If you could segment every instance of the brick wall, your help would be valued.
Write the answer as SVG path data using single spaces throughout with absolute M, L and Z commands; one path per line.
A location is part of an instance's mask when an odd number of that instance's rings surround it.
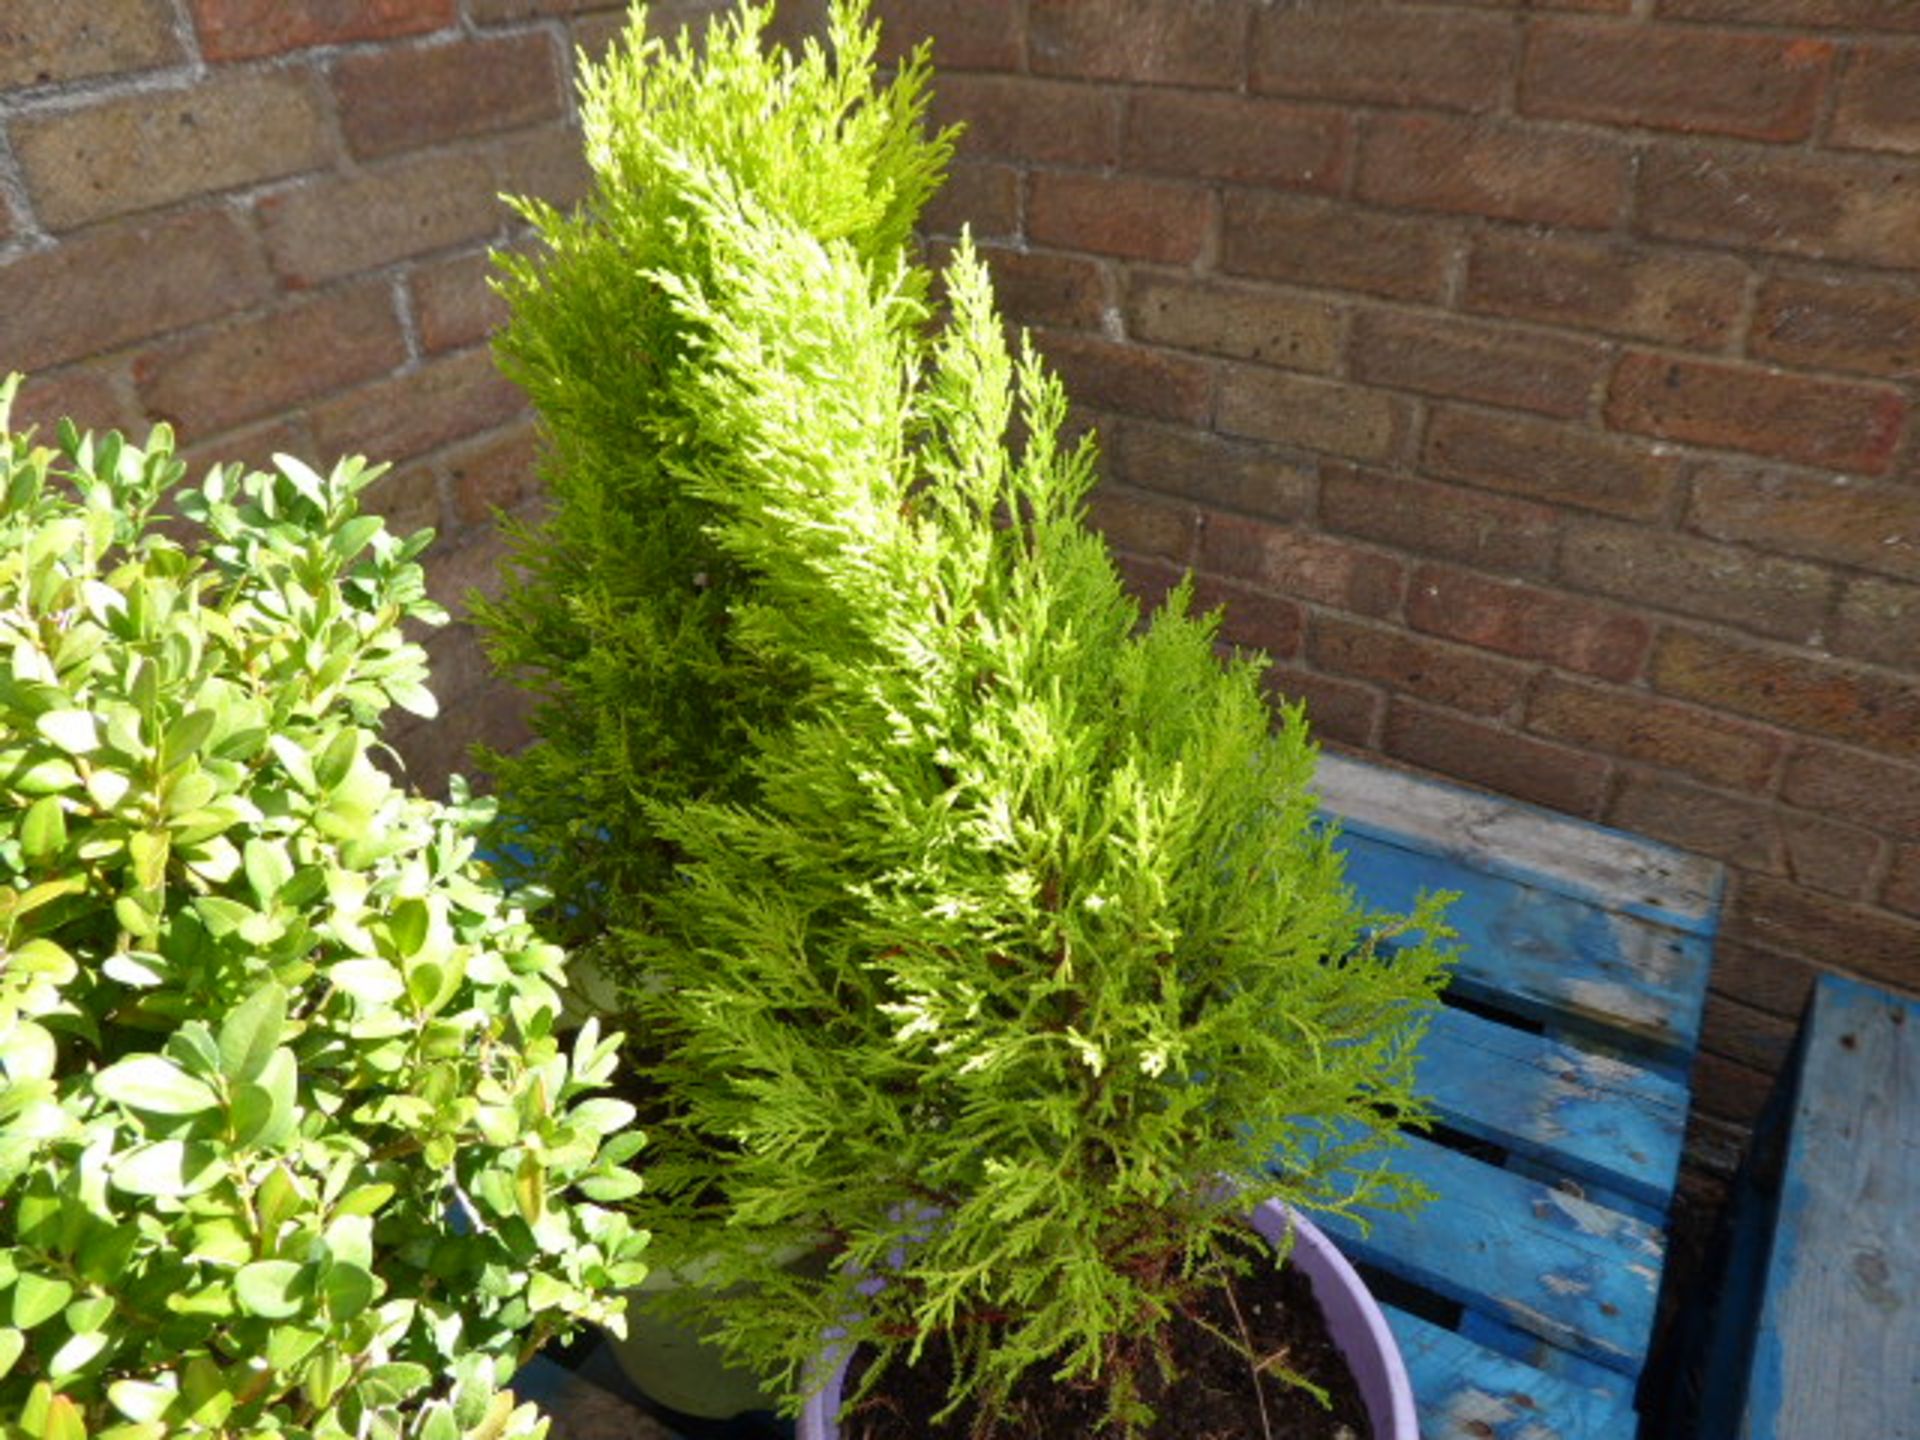
M 897 31 L 934 36 L 942 118 L 969 124 L 962 162 L 933 219 L 943 236 L 970 220 L 1015 317 L 1034 328 L 1103 437 L 1108 477 L 1097 513 L 1147 592 L 1196 566 L 1204 597 L 1228 604 L 1227 634 L 1275 654 L 1274 686 L 1303 699 L 1326 739 L 1724 858 L 1734 874 L 1698 1084 L 1697 1155 L 1721 1160 L 1756 1107 L 1813 971 L 1832 965 L 1910 990 L 1920 985 L 1920 462 L 1920 4 L 1895 0 L 886 0 Z

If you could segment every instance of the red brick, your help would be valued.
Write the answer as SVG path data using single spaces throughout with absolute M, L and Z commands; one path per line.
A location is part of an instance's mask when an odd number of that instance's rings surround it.
M 1350 5 L 1346 6 L 1268 6 L 1256 22 L 1252 77 L 1254 90 L 1306 98 L 1479 111 L 1498 106 L 1514 61 L 1516 30 L 1506 19 L 1463 12 L 1419 12 Z
M 1234 190 L 1224 196 L 1221 269 L 1234 274 L 1410 300 L 1438 300 L 1445 291 L 1449 259 L 1459 244 L 1453 235 L 1429 219 L 1382 214 L 1350 206 L 1272 194 Z
M 1608 824 L 1724 861 L 1742 869 L 1776 872 L 1781 869 L 1780 851 L 1770 809 L 1764 803 L 1741 799 L 1649 772 L 1629 771 L 1607 805 L 1603 817 Z
M 1114 562 L 1129 593 L 1133 595 L 1145 611 L 1155 610 L 1165 603 L 1168 594 L 1183 578 L 1185 571 L 1182 567 L 1117 550 L 1113 552 Z
M 1423 454 L 1423 468 L 1438 476 L 1627 518 L 1654 519 L 1663 515 L 1680 471 L 1678 459 L 1641 444 L 1556 423 L 1443 406 L 1432 413 Z
M 1822 628 L 1833 584 L 1830 571 L 1822 567 L 1635 526 L 1582 521 L 1568 530 L 1561 552 L 1560 579 L 1576 588 L 1692 617 L 1713 620 L 1776 638 L 1814 644 Z
M 0 5 L 0 91 L 151 69 L 178 62 L 183 53 L 174 30 L 173 9 L 163 0 L 91 0 L 83 5 L 57 0 L 12 0 Z
M 1510 712 L 1524 696 L 1531 668 L 1492 657 L 1480 651 L 1426 639 L 1396 628 L 1354 622 L 1332 615 L 1315 615 L 1309 639 L 1309 658 L 1318 670 L 1383 686 L 1387 690 L 1473 714 L 1492 717 Z
M 1656 646 L 1651 674 L 1655 688 L 1668 694 L 1805 732 L 1872 748 L 1892 757 L 1920 757 L 1920 679 L 1835 663 L 1796 652 L 1728 639 L 1709 633 L 1669 629 Z
M 1111 545 L 1130 554 L 1183 568 L 1193 565 L 1202 519 L 1192 503 L 1104 482 L 1096 487 L 1090 498 L 1090 520 L 1105 535 Z
M 116 367 L 75 367 L 28 376 L 16 395 L 7 427 L 16 433 L 34 427 L 43 441 L 51 440 L 61 418 L 70 418 L 83 431 L 118 430 L 127 435 L 146 431 L 137 407 L 132 403 Z
M 1291 665 L 1273 665 L 1267 670 L 1264 683 L 1276 702 L 1303 705 L 1311 731 L 1317 739 L 1341 742 L 1360 748 L 1372 746 L 1384 705 L 1382 694 L 1372 688 Z
M 1920 989 L 1920 925 L 1783 882 L 1758 876 L 1743 876 L 1727 913 L 1724 933 L 1794 954 L 1805 955 L 1905 989 Z
M 1525 232 L 1489 231 L 1476 239 L 1468 261 L 1463 302 L 1465 309 L 1704 348 L 1715 348 L 1733 333 L 1742 316 L 1748 271 L 1737 258 L 1691 251 L 1677 252 Z
M 893 61 L 928 39 L 932 42 L 932 60 L 941 73 L 960 70 L 1019 70 L 1022 53 L 1020 11 L 1013 0 L 883 0 L 873 8 L 881 27 L 883 60 Z
M 1532 27 L 1519 97 L 1521 112 L 1551 118 L 1583 120 L 1621 126 L 1708 132 L 1771 141 L 1800 140 L 1810 135 L 1834 51 L 1827 42 L 1677 28 L 1548 21 Z
M 1608 765 L 1600 759 L 1445 711 L 1396 697 L 1388 710 L 1381 747 L 1387 754 L 1417 766 L 1560 811 L 1590 817 L 1598 812 L 1605 786 Z
M 624 7 L 615 0 L 467 0 L 468 13 L 476 23 L 484 25 L 511 23 L 535 19 L 572 16 L 591 11 L 604 11 L 624 25 L 625 16 L 619 13 Z M 690 6 L 678 0 L 650 6 L 649 34 L 670 36 Z M 691 8 L 702 13 L 717 12 L 725 7 L 710 0 L 695 0 Z
M 1204 424 L 1210 403 L 1211 379 L 1206 366 L 1184 357 L 1120 344 L 1091 335 L 1057 330 L 1035 336 L 1039 349 L 1059 374 L 1074 405 L 1141 417 Z
M 1292 598 L 1332 606 L 1360 615 L 1389 615 L 1397 602 L 1401 585 L 1401 565 L 1389 556 L 1314 532 L 1231 515 L 1208 515 L 1200 537 L 1199 568 L 1210 574 L 1253 584 Z
M 1575 11 L 1593 13 L 1627 14 L 1633 7 L 1634 0 L 1409 0 L 1409 3 L 1427 5 L 1456 5 L 1462 3 L 1474 4 L 1489 8 L 1536 11 Z
M 1352 378 L 1373 384 L 1569 417 L 1584 414 L 1610 356 L 1604 344 L 1458 319 L 1364 309 L 1356 314 L 1350 361 Z
M 1920 268 L 1920 165 L 1757 150 L 1722 151 L 1657 145 L 1645 156 L 1640 170 L 1638 224 L 1645 233 L 1662 238 L 1909 269 Z
M 1920 586 L 1861 577 L 1847 580 L 1837 612 L 1830 646 L 1839 652 L 1896 668 L 1913 669 L 1920 656 Z
M 1019 325 L 1100 329 L 1107 306 L 1108 281 L 1100 264 L 1082 257 L 1027 250 L 984 248 L 979 253 L 989 266 L 997 299 L 1006 318 Z
M 408 536 L 424 528 L 440 530 L 444 527 L 441 481 L 436 467 L 430 463 L 419 463 L 387 471 L 362 497 L 362 509 L 386 519 L 389 529 L 397 535 Z M 438 552 L 433 552 L 434 563 L 429 568 L 430 577 L 438 573 Z
M 226 210 L 201 211 L 89 229 L 52 249 L 21 255 L 0 265 L 0 285 L 7 297 L 0 309 L 0 352 L 6 366 L 34 370 L 109 351 L 125 344 L 253 306 L 270 294 L 272 285 L 257 248 L 242 223 Z
M 539 492 L 538 475 L 539 440 L 531 423 L 521 423 L 458 448 L 445 456 L 441 464 L 450 484 L 455 511 L 460 520 L 473 525 L 485 522 L 497 511 L 511 511 Z
M 1028 59 L 1035 73 L 1138 83 L 1237 88 L 1243 79 L 1250 0 L 1212 0 L 1203 6 L 1169 5 L 1163 0 L 1030 0 Z
M 1702 1046 L 1710 1046 L 1714 1052 L 1755 1070 L 1771 1073 L 1779 1068 L 1791 1048 L 1795 1027 L 1794 1022 L 1785 1015 L 1750 1006 L 1724 995 L 1710 991 L 1705 1001 Z
M 923 210 L 922 224 L 927 234 L 956 237 L 967 228 L 976 240 L 1005 240 L 1018 235 L 1020 223 L 1019 171 L 1004 165 L 956 161 L 950 166 L 947 181 Z
M 305 76 L 291 72 L 247 73 L 221 72 L 189 88 L 136 94 L 13 121 L 11 135 L 37 216 L 49 229 L 61 230 L 203 194 L 259 183 L 328 164 L 333 153 L 323 103 Z
M 471 253 L 416 268 L 409 277 L 413 313 L 422 345 L 430 353 L 465 347 L 483 340 L 507 318 L 507 307 L 489 287 L 488 280 L 495 271 L 487 253 Z
M 1611 427 L 1674 440 L 1748 451 L 1830 469 L 1880 474 L 1891 468 L 1906 418 L 1907 400 L 1898 390 L 1859 383 L 1826 381 L 1751 367 L 1633 352 L 1622 359 L 1614 374 L 1606 415 Z
M 1907 846 L 1897 851 L 1882 891 L 1881 902 L 1889 908 L 1920 917 L 1920 846 Z
M 1006 159 L 1045 163 L 1109 165 L 1118 160 L 1119 96 L 1101 88 L 1015 76 L 945 75 L 938 81 L 932 119 L 939 126 L 962 123 L 967 127 L 960 143 L 961 154 L 974 159 Z
M 1659 0 L 1659 14 L 1664 18 L 1691 20 L 1714 20 L 1762 26 L 1803 26 L 1851 30 L 1920 31 L 1920 15 L 1907 0 Z
M 366 159 L 435 145 L 466 136 L 523 126 L 561 116 L 564 110 L 557 59 L 548 37 L 538 33 L 416 47 L 385 49 L 341 58 L 331 71 L 342 130 L 354 155 Z
M 1749 341 L 1749 351 L 1760 357 L 1813 368 L 1851 370 L 1908 379 L 1920 374 L 1920 294 L 1907 287 L 1816 278 L 1774 277 L 1762 288 Z
M 1144 92 L 1134 96 L 1128 108 L 1123 144 L 1123 163 L 1132 169 L 1288 189 L 1333 192 L 1343 183 L 1349 121 L 1339 112 L 1222 93 Z
M 1804 743 L 1795 750 L 1785 772 L 1782 794 L 1787 803 L 1853 821 L 1899 839 L 1920 840 L 1920 768 L 1882 757 L 1815 743 Z
M 522 416 L 525 406 L 521 392 L 498 373 L 486 348 L 479 348 L 428 362 L 416 370 L 347 393 L 315 408 L 310 414 L 317 445 L 328 460 L 343 454 L 364 454 L 376 460 L 402 460 L 499 427 Z
M 253 471 L 271 471 L 274 467 L 273 456 L 277 454 L 307 455 L 313 453 L 310 437 L 301 423 L 283 417 L 186 445 L 177 456 L 185 464 L 188 477 L 198 479 L 213 465 L 240 464 Z
M 1846 899 L 1866 899 L 1877 884 L 1880 855 L 1886 842 L 1868 831 L 1785 810 L 1777 817 L 1784 850 L 1786 878 L 1796 884 Z
M 253 58 L 313 46 L 380 39 L 423 33 L 451 26 L 456 20 L 454 0 L 188 0 L 203 55 L 209 60 L 222 61 Z
M 1324 528 L 1414 553 L 1459 562 L 1479 569 L 1541 577 L 1551 570 L 1563 516 L 1557 509 L 1457 486 L 1345 465 L 1323 466 L 1319 519 Z
M 1797 1019 L 1803 1009 L 1820 969 L 1803 957 L 1797 957 L 1722 935 L 1716 942 L 1712 989 L 1759 1011 L 1790 1020 Z
M 1623 143 L 1591 134 L 1566 132 L 1523 124 L 1426 115 L 1378 116 L 1367 125 L 1362 142 L 1358 190 L 1360 199 L 1380 204 L 1581 228 L 1605 228 L 1612 225 L 1625 205 L 1631 155 Z
M 1738 1129 L 1738 1144 L 1743 1151 L 1750 1146 L 1750 1132 L 1760 1115 L 1771 1087 L 1771 1077 L 1766 1073 L 1741 1064 L 1718 1053 L 1703 1049 L 1696 1057 L 1689 1076 L 1692 1112 L 1689 1118 L 1689 1145 L 1701 1119 L 1720 1121 Z
M 1378 462 L 1391 459 L 1401 451 L 1414 423 L 1411 406 L 1404 398 L 1360 387 L 1258 367 L 1235 365 L 1227 367 L 1221 381 L 1216 424 L 1222 432 L 1357 460 Z
M 1267 657 L 1284 658 L 1298 653 L 1303 626 L 1303 612 L 1298 604 L 1263 590 L 1210 576 L 1197 576 L 1194 587 L 1194 608 L 1197 613 L 1223 609 L 1218 638 L 1237 649 L 1262 651 Z
M 481 156 L 438 153 L 398 159 L 353 175 L 328 178 L 261 200 L 259 210 L 275 268 L 292 286 L 303 287 L 494 234 L 505 218 L 492 173 Z
M 1134 177 L 1043 171 L 1030 176 L 1027 209 L 1027 232 L 1035 243 L 1143 260 L 1185 264 L 1197 259 L 1209 228 L 1211 201 L 1206 191 L 1193 185 Z
M 159 346 L 137 357 L 133 371 L 147 414 L 170 422 L 184 435 L 195 438 L 215 434 L 389 372 L 406 362 L 407 351 L 389 286 L 373 282 L 247 317 L 211 334 L 197 334 Z
M 1129 335 L 1141 340 L 1318 373 L 1329 373 L 1338 365 L 1344 330 L 1340 309 L 1322 299 L 1258 286 L 1213 283 L 1182 277 L 1139 274 L 1128 288 L 1127 317 Z
M 1920 492 L 1905 484 L 1877 485 L 1854 482 L 1842 477 L 1810 476 L 1727 465 L 1705 466 L 1694 478 L 1689 524 L 1706 535 L 1912 579 L 1920 579 Z
M 1778 762 L 1782 745 L 1769 731 L 1710 712 L 1654 697 L 1642 691 L 1602 686 L 1556 674 L 1547 674 L 1536 689 L 1528 706 L 1526 728 L 1534 733 L 1582 748 L 1677 770 L 1715 786 L 1755 792 L 1764 790 Z
M 1829 134 L 1829 143 L 1840 146 L 1914 153 L 1920 151 L 1920 110 L 1913 102 L 1920 90 L 1920 45 L 1881 48 L 1859 47 L 1850 55 Z
M 1183 496 L 1210 508 L 1224 508 L 1276 520 L 1289 521 L 1302 519 L 1311 508 L 1315 479 L 1311 469 L 1275 456 L 1267 446 L 1239 442 L 1189 427 L 1125 421 L 1105 430 L 1112 476 L 1132 485 Z
M 1484 648 L 1618 681 L 1630 680 L 1638 673 L 1648 647 L 1650 625 L 1642 618 L 1560 593 L 1431 564 L 1416 571 L 1408 587 L 1406 618 L 1414 629 Z

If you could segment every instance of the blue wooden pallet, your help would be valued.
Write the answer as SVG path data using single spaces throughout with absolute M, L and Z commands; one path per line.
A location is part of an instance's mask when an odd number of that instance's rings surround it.
M 1404 911 L 1421 889 L 1458 892 L 1448 922 L 1458 931 L 1463 961 L 1423 1055 L 1422 1079 L 1445 1129 L 1434 1141 L 1415 1140 L 1398 1164 L 1440 1197 L 1417 1215 L 1377 1218 L 1369 1230 L 1336 1220 L 1326 1226 L 1390 1297 L 1389 1316 L 1408 1359 L 1426 1440 L 1595 1440 L 1636 1435 L 1635 1389 L 1647 1357 L 1664 1265 L 1666 1214 L 1677 1182 L 1687 1104 L 1687 1068 L 1697 1045 L 1721 890 L 1719 867 L 1657 844 L 1486 795 L 1335 756 L 1323 757 L 1319 781 L 1324 811 L 1340 825 L 1350 881 L 1369 905 Z

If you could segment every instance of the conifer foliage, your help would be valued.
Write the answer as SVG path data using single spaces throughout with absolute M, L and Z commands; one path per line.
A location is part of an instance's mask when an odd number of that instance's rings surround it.
M 1143 1421 L 1139 1379 L 1160 1361 L 1166 1319 L 1220 1268 L 1245 1208 L 1269 1197 L 1342 1212 L 1415 1199 L 1381 1162 L 1400 1125 L 1421 1121 L 1414 1052 L 1446 965 L 1437 904 L 1404 918 L 1365 915 L 1313 815 L 1311 744 L 1299 710 L 1268 705 L 1258 657 L 1220 658 L 1213 618 L 1192 614 L 1184 587 L 1144 622 L 1084 513 L 1095 453 L 1061 439 L 1065 394 L 1024 342 L 1009 346 L 981 260 L 963 243 L 944 271 L 938 311 L 908 233 L 947 147 L 919 137 L 923 60 L 876 94 L 863 4 L 834 9 L 833 55 L 763 53 L 756 8 L 671 51 L 635 30 L 584 87 L 596 193 L 578 219 L 536 212 L 549 251 L 513 267 L 510 360 L 535 393 L 554 442 L 560 508 L 505 619 L 564 577 L 592 596 L 619 586 L 647 644 L 612 650 L 568 611 L 570 682 L 624 687 L 632 756 L 688 769 L 615 773 L 663 863 L 648 902 L 612 917 L 670 1116 L 649 1137 L 658 1254 L 698 1259 L 714 1287 L 694 1296 L 737 1354 L 800 1392 L 828 1328 L 901 1359 L 943 1331 L 958 1353 L 957 1392 L 995 1403 L 1028 1367 L 1104 1384 L 1116 1435 Z M 624 832 L 575 788 L 552 797 L 579 831 Z M 523 771 L 585 763 L 576 739 L 552 728 Z M 612 565 L 590 533 L 650 536 Z M 769 1263 L 812 1245 L 833 1255 L 825 1268 Z M 610 716 L 567 714 L 559 686 L 550 725 L 609 724 Z

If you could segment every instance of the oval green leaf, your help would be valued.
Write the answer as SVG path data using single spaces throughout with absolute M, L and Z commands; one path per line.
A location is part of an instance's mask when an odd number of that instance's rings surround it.
M 207 1084 L 187 1074 L 172 1062 L 160 1055 L 146 1054 L 128 1058 L 96 1074 L 93 1088 L 103 1097 L 144 1113 L 171 1115 L 195 1114 L 216 1107 L 219 1099 Z
M 311 1295 L 311 1282 L 303 1266 L 287 1260 L 262 1260 L 242 1267 L 234 1277 L 234 1290 L 242 1308 L 251 1314 L 268 1319 L 287 1319 L 301 1313 Z

